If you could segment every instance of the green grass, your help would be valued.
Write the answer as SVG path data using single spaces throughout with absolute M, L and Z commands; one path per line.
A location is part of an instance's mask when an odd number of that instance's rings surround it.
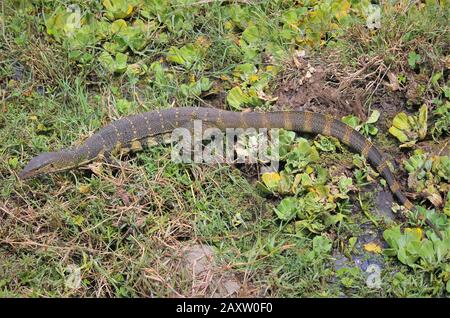
M 364 22 L 363 4 L 346 9 L 345 3 L 307 1 L 308 12 L 288 1 L 263 1 L 253 7 L 220 2 L 205 4 L 180 1 L 147 18 L 158 26 L 147 36 L 148 44 L 140 51 L 126 50 L 129 65 L 135 64 L 142 68 L 142 74 L 112 73 L 98 60 L 110 38 L 76 48 L 65 33 L 50 35 L 44 20 L 73 1 L 31 3 L 13 0 L 2 2 L 0 23 L 0 297 L 53 297 L 212 296 L 212 289 L 196 289 L 188 268 L 183 265 L 181 252 L 187 245 L 202 244 L 214 247 L 217 266 L 215 275 L 233 274 L 241 285 L 240 296 L 287 297 L 402 297 L 446 295 L 444 283 L 448 281 L 448 268 L 432 271 L 407 267 L 394 258 L 367 252 L 361 245 L 350 251 L 349 239 L 373 233 L 380 241 L 382 231 L 393 223 L 373 213 L 373 202 L 380 178 L 362 178 L 369 186 L 357 185 L 351 162 L 356 160 L 345 148 L 321 153 L 321 162 L 313 164 L 314 169 L 325 168 L 329 175 L 327 186 L 337 186 L 336 170 L 352 177 L 357 188 L 342 205 L 343 221 L 314 234 L 296 232 L 294 222 L 280 221 L 275 210 L 285 194 L 264 192 L 256 173 L 226 165 L 216 166 L 177 164 L 170 161 L 170 147 L 159 146 L 100 167 L 83 168 L 21 182 L 16 175 L 33 155 L 79 143 L 105 124 L 127 114 L 171 107 L 219 105 L 236 111 L 242 108 L 271 110 L 274 104 L 257 97 L 256 92 L 274 93 L 278 74 L 282 72 L 296 50 L 307 49 L 311 54 L 332 49 L 342 60 L 343 66 L 356 65 L 357 54 L 380 55 L 394 47 L 396 39 L 383 28 L 369 37 L 371 41 L 355 37 L 348 31 Z M 442 59 L 449 56 L 441 40 L 448 34 L 435 7 L 429 6 L 423 16 L 414 12 L 394 26 L 402 31 L 411 19 L 416 21 L 415 39 L 394 58 L 387 55 L 385 63 L 395 69 L 408 68 L 407 55 L 414 50 L 425 57 L 426 42 L 435 49 L 417 69 L 405 72 L 412 81 L 414 70 L 427 75 L 420 83 L 427 83 L 432 74 L 444 70 Z M 382 263 L 381 289 L 369 289 L 366 284 L 367 272 L 337 274 L 337 260 L 342 255 Z M 205 49 L 191 66 L 167 60 L 169 51 L 193 43 Z M 100 20 L 106 11 L 99 1 L 76 1 L 87 19 Z M 442 77 L 437 86 L 427 85 L 420 103 L 429 103 L 432 97 L 445 101 L 442 91 L 447 84 Z M 249 99 L 234 108 L 223 97 L 234 87 L 240 87 Z M 200 94 L 185 89 L 194 84 L 207 77 L 213 86 Z M 389 140 L 389 157 L 398 155 L 394 139 L 382 130 L 376 140 Z M 73 271 L 79 271 L 82 283 L 75 289 L 68 284 Z M 76 50 L 93 57 L 87 62 L 68 58 Z M 385 5 L 389 28 L 399 13 Z M 250 63 L 257 71 L 250 75 L 235 68 Z M 141 7 L 125 20 L 145 19 Z M 354 260 L 346 259 L 343 266 L 355 267 Z M 370 176 L 367 164 L 356 167 Z M 356 43 L 354 51 L 349 49 L 349 38 Z M 440 135 L 437 144 L 446 138 Z

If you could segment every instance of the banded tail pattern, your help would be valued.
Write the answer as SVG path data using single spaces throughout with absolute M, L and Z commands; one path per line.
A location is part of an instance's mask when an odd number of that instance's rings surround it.
M 344 123 L 329 116 L 317 113 L 297 111 L 289 111 L 262 113 L 253 112 L 241 113 L 208 108 L 197 108 L 188 107 L 154 111 L 126 117 L 113 122 L 98 131 L 78 147 L 39 155 L 33 158 L 18 176 L 23 179 L 42 174 L 69 169 L 85 164 L 98 158 L 106 157 L 117 151 L 133 149 L 139 150 L 144 146 L 154 145 L 157 137 L 166 134 L 179 127 L 191 127 L 195 120 L 201 120 L 208 125 L 222 129 L 229 128 L 282 128 L 299 132 L 318 134 L 335 137 L 355 151 L 362 154 L 385 179 L 391 190 L 401 204 L 411 210 L 414 206 L 402 192 L 398 183 L 379 150 L 367 139 L 361 134 Z

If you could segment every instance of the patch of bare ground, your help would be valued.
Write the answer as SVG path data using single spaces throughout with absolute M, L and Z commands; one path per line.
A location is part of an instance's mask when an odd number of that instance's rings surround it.
M 435 155 L 442 156 L 450 156 L 450 137 L 440 140 L 435 141 L 433 140 L 427 140 L 419 142 L 416 145 L 417 148 L 429 153 L 433 156 Z
M 171 292 L 170 296 L 178 298 L 191 297 L 258 297 L 259 289 L 252 285 L 249 279 L 248 275 L 234 272 L 231 264 L 225 264 L 219 260 L 219 256 L 216 250 L 213 246 L 199 243 L 195 241 L 178 242 L 171 246 L 166 246 L 166 253 L 160 261 L 144 269 L 145 275 L 148 279 L 157 281 L 157 282 L 166 286 Z
M 309 111 L 330 114 L 337 118 L 353 114 L 364 120 L 367 116 L 369 107 L 381 110 L 382 117 L 393 117 L 405 103 L 404 97 L 389 92 L 393 84 L 389 82 L 389 78 L 394 78 L 389 69 L 384 63 L 382 57 L 361 56 L 353 66 L 345 65 L 340 59 L 338 54 L 330 51 L 328 55 L 317 56 L 309 56 L 303 50 L 293 55 L 292 59 L 287 64 L 285 71 L 279 76 L 276 89 L 273 95 L 277 97 L 276 108 Z

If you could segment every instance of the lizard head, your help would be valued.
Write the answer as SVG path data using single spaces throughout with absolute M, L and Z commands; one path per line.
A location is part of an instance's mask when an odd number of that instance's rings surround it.
M 64 170 L 72 166 L 69 154 L 65 151 L 61 151 L 57 152 L 51 152 L 43 153 L 31 159 L 30 161 L 20 173 L 19 176 L 20 179 L 25 179 L 39 175 Z

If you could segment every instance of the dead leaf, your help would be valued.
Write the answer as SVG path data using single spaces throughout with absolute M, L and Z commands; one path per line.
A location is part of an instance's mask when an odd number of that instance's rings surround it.
M 130 198 L 127 192 L 121 188 L 119 188 L 116 193 L 117 196 L 121 199 L 125 206 L 129 206 L 130 204 Z
M 399 84 L 397 76 L 393 73 L 392 72 L 388 72 L 387 76 L 388 76 L 390 84 L 385 84 L 393 90 L 391 91 L 396 91 L 400 89 L 400 84 Z
M 90 192 L 90 186 L 88 185 L 82 185 L 78 187 L 78 191 L 83 194 L 86 194 Z
M 295 51 L 294 55 L 293 56 L 293 61 L 296 67 L 300 69 L 303 68 L 303 64 L 299 61 L 305 57 L 306 53 L 304 50 L 300 50 L 302 51 Z
M 422 229 L 417 227 L 418 228 L 405 228 L 404 232 L 407 233 L 412 233 L 416 235 L 416 236 L 421 238 L 422 240 L 423 238 L 423 231 Z
M 263 100 L 272 102 L 277 100 L 278 98 L 279 97 L 274 97 L 270 95 L 265 94 L 263 91 L 258 91 L 257 94 L 259 98 Z
M 382 252 L 382 248 L 378 244 L 374 242 L 369 242 L 371 243 L 364 244 L 364 249 L 369 252 L 380 254 Z
M 424 190 L 424 194 L 425 193 L 428 200 L 436 207 L 441 207 L 443 204 L 443 200 L 439 192 L 431 192 L 427 190 Z
M 99 176 L 101 175 L 103 170 L 102 163 L 98 162 L 94 162 L 90 164 L 89 163 L 88 167 L 93 173 Z
M 445 60 L 445 64 L 447 69 L 450 69 L 450 56 L 447 56 Z

